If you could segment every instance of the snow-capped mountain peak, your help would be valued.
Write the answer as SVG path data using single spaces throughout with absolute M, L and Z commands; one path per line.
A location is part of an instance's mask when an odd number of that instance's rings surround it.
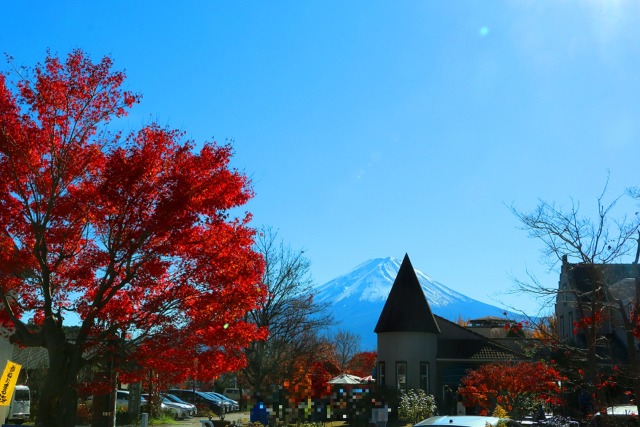
M 344 300 L 355 298 L 359 301 L 380 302 L 384 303 L 390 291 L 401 264 L 400 260 L 392 257 L 372 259 L 362 263 L 349 273 L 334 279 L 318 287 L 318 299 L 323 302 L 339 303 Z M 459 293 L 432 279 L 421 271 L 416 269 L 416 274 L 430 304 L 436 306 L 445 306 L 456 301 L 471 301 L 471 299 Z
M 369 260 L 359 265 L 349 273 L 334 279 L 319 287 L 317 293 L 319 301 L 324 302 L 330 302 L 335 304 L 347 299 L 355 298 L 359 301 L 368 301 L 373 302 L 386 300 L 400 265 L 397 259 L 389 257 Z
M 335 328 L 356 333 L 361 336 L 364 349 L 375 348 L 375 335 L 373 331 L 399 270 L 402 261 L 392 257 L 372 259 L 361 263 L 348 273 L 317 287 L 316 298 L 319 302 L 330 304 L 335 317 L 340 323 Z M 454 321 L 461 317 L 468 319 L 487 316 L 504 316 L 504 310 L 468 297 L 436 281 L 416 268 L 415 270 L 418 279 L 433 313 Z

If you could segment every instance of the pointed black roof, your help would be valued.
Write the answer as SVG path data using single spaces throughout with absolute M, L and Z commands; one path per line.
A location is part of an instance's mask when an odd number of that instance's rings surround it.
M 407 254 L 406 253 L 374 331 L 375 333 L 388 332 L 417 332 L 440 333 L 439 328 L 432 313 L 421 286 Z

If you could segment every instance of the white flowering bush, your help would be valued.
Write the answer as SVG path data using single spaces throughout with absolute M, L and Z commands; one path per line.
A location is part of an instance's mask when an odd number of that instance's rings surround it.
M 404 420 L 414 424 L 435 414 L 437 409 L 434 397 L 425 393 L 425 391 L 419 389 L 417 390 L 411 389 L 401 397 L 401 398 L 398 410 L 398 415 L 401 420 Z

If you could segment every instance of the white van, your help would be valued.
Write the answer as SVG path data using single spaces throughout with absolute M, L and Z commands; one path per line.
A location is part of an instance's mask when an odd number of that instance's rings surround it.
M 229 398 L 239 402 L 242 400 L 247 400 L 248 396 L 248 394 L 247 390 L 245 390 L 237 388 L 225 388 L 223 392 L 224 395 Z
M 30 418 L 30 391 L 28 386 L 22 385 L 16 385 L 14 391 L 7 418 L 7 422 L 11 422 L 17 424 L 21 424 Z

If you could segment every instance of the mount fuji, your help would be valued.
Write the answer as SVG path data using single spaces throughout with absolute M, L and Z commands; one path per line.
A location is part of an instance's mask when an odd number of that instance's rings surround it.
M 334 329 L 345 330 L 361 336 L 362 350 L 373 350 L 376 346 L 376 337 L 374 330 L 401 264 L 401 261 L 392 257 L 369 260 L 359 265 L 349 273 L 338 277 L 316 288 L 315 300 L 321 303 L 328 304 L 337 322 Z M 432 279 L 421 271 L 415 269 L 416 274 L 433 313 L 454 322 L 460 317 L 467 320 L 487 316 L 504 317 L 505 310 L 473 299 L 459 293 Z M 512 319 L 522 317 L 513 313 L 506 313 Z

